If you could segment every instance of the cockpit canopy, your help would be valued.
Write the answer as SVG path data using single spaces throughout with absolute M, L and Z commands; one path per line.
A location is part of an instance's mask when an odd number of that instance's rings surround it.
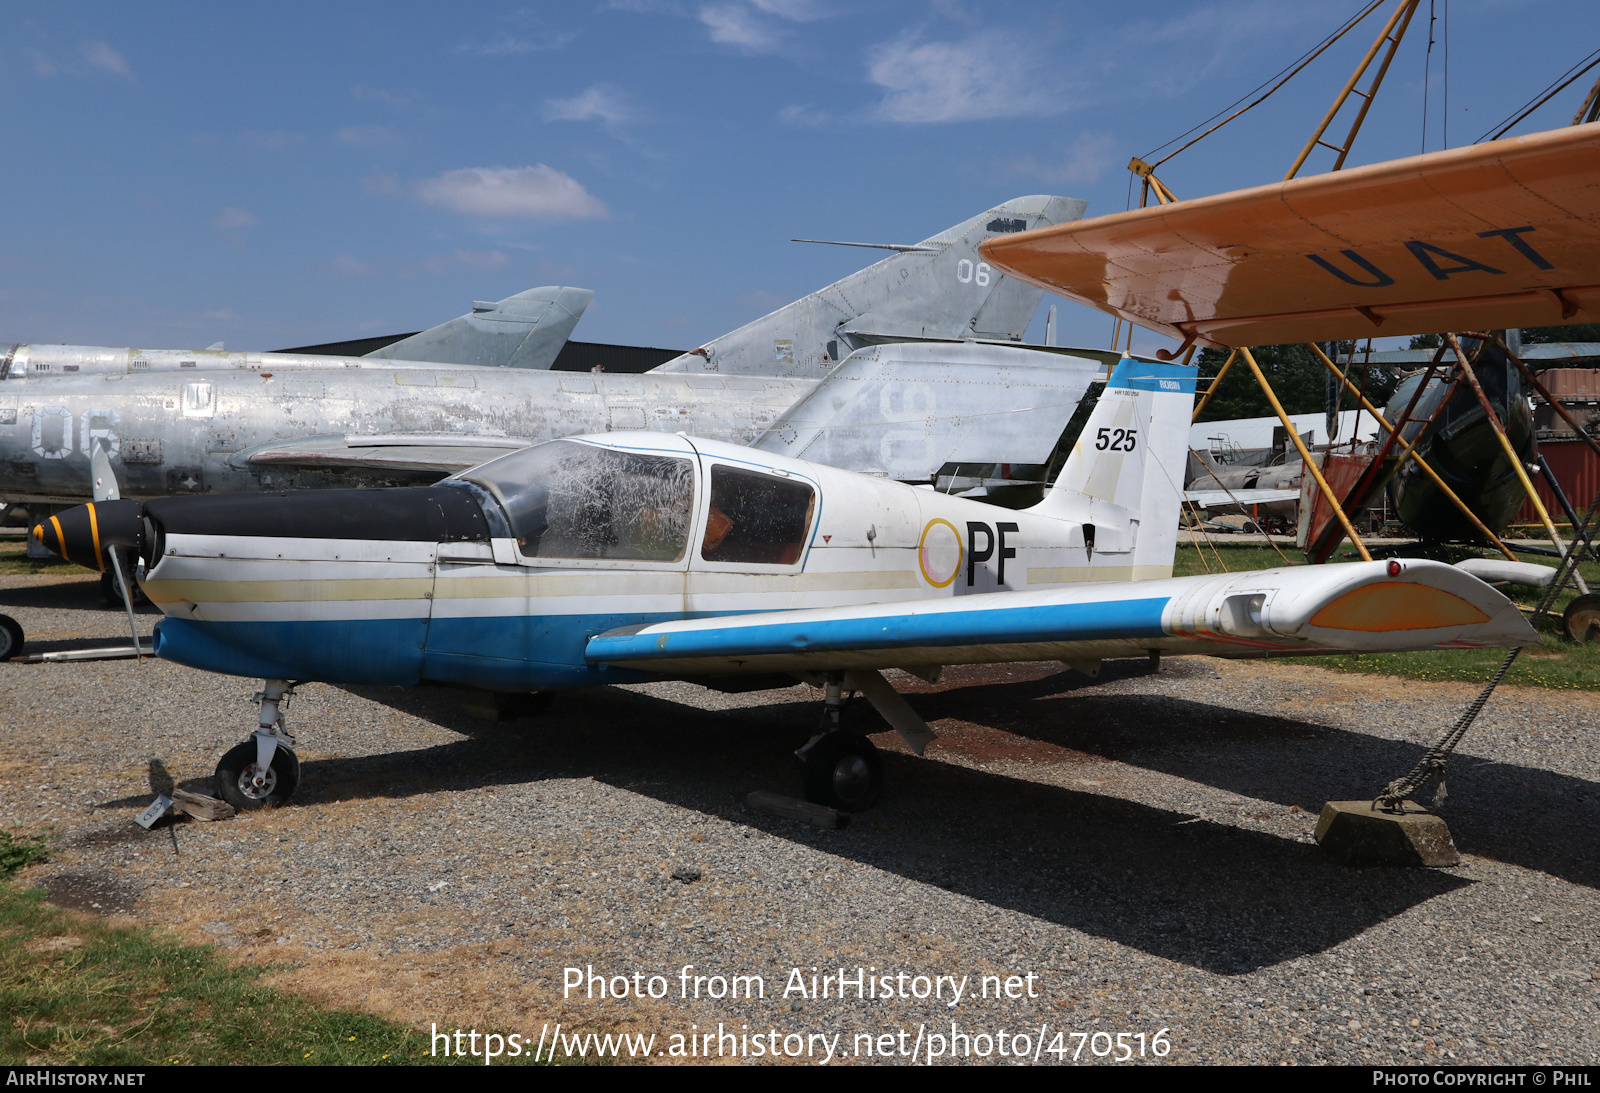
M 523 449 L 462 473 L 446 481 L 477 493 L 492 524 L 503 522 L 510 526 L 494 533 L 514 537 L 524 558 L 606 559 L 672 562 L 684 559 L 695 511 L 695 469 L 692 455 L 622 450 L 576 440 L 558 440 Z M 790 566 L 800 561 L 816 507 L 816 491 L 810 483 L 786 475 L 712 462 L 700 556 L 706 562 Z
M 675 561 L 684 557 L 692 513 L 694 476 L 690 458 L 623 451 L 565 439 L 531 446 L 460 474 L 459 479 L 486 488 L 501 505 L 522 554 L 527 557 Z

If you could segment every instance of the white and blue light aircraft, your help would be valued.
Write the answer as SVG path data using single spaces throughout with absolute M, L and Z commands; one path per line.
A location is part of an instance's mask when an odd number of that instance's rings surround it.
M 801 752 L 807 796 L 845 811 L 870 806 L 883 778 L 874 744 L 838 724 L 843 697 L 859 690 L 919 754 L 934 735 L 880 673 L 896 667 L 929 677 L 946 664 L 1056 659 L 1093 674 L 1102 658 L 1168 653 L 1239 657 L 1515 645 L 1538 641 L 1515 605 L 1472 575 L 1440 562 L 1397 560 L 1172 578 L 1195 369 L 1123 358 L 1050 492 L 1034 509 L 1015 511 L 738 446 L 675 434 L 615 433 L 551 441 L 504 456 L 428 487 L 162 498 L 81 506 L 40 525 L 42 540 L 68 557 L 99 564 L 109 550 L 137 551 L 146 592 L 165 614 L 154 635 L 157 656 L 203 670 L 264 679 L 256 731 L 218 764 L 217 790 L 238 808 L 284 803 L 300 776 L 280 706 L 299 682 L 411 685 L 430 680 L 521 693 L 613 683 L 783 673 L 824 687 L 823 728 Z

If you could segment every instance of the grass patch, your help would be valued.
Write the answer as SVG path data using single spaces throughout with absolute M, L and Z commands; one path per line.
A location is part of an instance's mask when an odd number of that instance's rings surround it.
M 47 860 L 48 840 L 45 834 L 22 835 L 0 830 L 0 878 L 8 877 L 24 867 Z
M 44 902 L 43 892 L 0 881 L 0 1051 L 0 1064 L 131 1066 L 173 1064 L 272 1065 L 389 1065 L 452 1064 L 458 1060 L 430 1056 L 430 1035 L 370 1015 L 323 1009 L 295 995 L 260 984 L 259 979 L 270 968 L 229 966 L 210 948 L 183 945 L 143 928 L 113 927 L 98 919 L 62 911 Z
M 1391 675 L 1420 680 L 1486 683 L 1504 659 L 1507 649 L 1441 650 L 1296 658 L 1306 663 L 1341 671 Z M 1558 689 L 1600 690 L 1600 643 L 1572 643 L 1557 631 L 1558 622 L 1538 619 L 1535 624 L 1541 633 L 1541 645 L 1524 649 L 1503 682 L 1510 684 Z M 1188 542 L 1178 545 L 1173 574 L 1179 577 L 1220 571 L 1223 566 L 1230 572 L 1283 567 L 1284 561 L 1271 547 L 1257 543 L 1232 544 L 1213 536 L 1216 551 L 1203 544 L 1200 552 Z M 1535 608 L 1543 590 L 1507 585 L 1500 590 L 1519 605 Z M 1579 569 L 1590 587 L 1600 592 L 1600 566 L 1585 562 Z M 1551 609 L 1558 614 L 1575 595 L 1570 589 L 1560 593 Z M 1279 544 L 1292 563 L 1303 563 L 1303 556 L 1290 545 Z M 1556 559 L 1520 552 L 1519 559 L 1549 565 Z M 1461 551 L 1463 558 L 1475 552 L 1490 558 L 1490 553 Z
M 31 559 L 26 556 L 26 539 L 6 537 L 0 539 L 0 576 L 19 575 L 32 575 L 66 569 L 81 571 L 81 567 L 54 556 L 48 559 Z

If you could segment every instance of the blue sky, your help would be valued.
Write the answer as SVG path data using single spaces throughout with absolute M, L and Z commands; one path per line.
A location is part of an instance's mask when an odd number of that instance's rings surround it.
M 788 243 L 791 235 L 911 243 L 1017 194 L 1056 193 L 1089 199 L 1089 215 L 1122 210 L 1129 192 L 1126 165 L 1258 85 L 1363 6 L 1354 1 L 1224 0 L 1214 3 L 845 3 L 840 0 L 604 0 L 569 4 L 7 4 L 0 16 L 4 204 L 0 204 L 0 340 L 264 349 L 425 327 L 536 284 L 565 283 L 597 290 L 577 339 L 689 348 L 862 266 L 864 251 Z M 1424 64 L 1429 67 L 1426 149 L 1470 143 L 1600 43 L 1600 5 L 1580 0 L 1439 0 L 1430 64 L 1425 0 L 1350 161 L 1366 163 L 1424 150 Z M 1375 15 L 1265 105 L 1171 162 L 1160 175 L 1182 197 L 1279 179 L 1378 28 Z M 1062 341 L 1105 346 L 1110 318 L 1064 303 Z M 1590 83 L 1584 77 L 1517 131 L 1565 125 Z M 1135 347 L 1169 343 L 1141 334 Z

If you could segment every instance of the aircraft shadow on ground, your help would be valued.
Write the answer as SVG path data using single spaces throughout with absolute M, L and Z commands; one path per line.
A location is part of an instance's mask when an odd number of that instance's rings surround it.
M 1054 745 L 1316 813 L 1326 801 L 1370 799 L 1390 781 L 1408 772 L 1427 749 L 1422 745 L 1168 696 L 1095 694 L 1092 685 L 1066 673 L 1034 681 L 972 687 L 907 697 L 924 717 L 958 717 Z M 1440 809 L 1460 850 L 1600 888 L 1595 836 L 1600 830 L 1600 783 L 1531 766 L 1498 762 L 1460 751 L 1448 766 L 1448 800 Z M 1422 725 L 1428 738 L 1442 734 L 1448 724 Z M 1431 784 L 1422 794 L 1426 804 L 1434 791 Z
M 46 583 L 0 587 L 0 607 L 70 610 L 125 610 L 120 603 L 111 604 L 102 596 L 100 584 L 96 581 L 73 579 Z M 155 605 L 146 603 L 134 606 L 137 614 L 159 615 L 160 611 Z
M 895 753 L 885 753 L 888 788 L 880 805 L 843 831 L 825 831 L 746 809 L 742 799 L 752 788 L 798 793 L 798 768 L 790 754 L 814 729 L 819 703 L 781 699 L 767 706 L 708 713 L 638 693 L 604 689 L 561 696 L 549 715 L 506 725 L 468 721 L 449 692 L 349 688 L 354 693 L 471 735 L 465 740 L 414 751 L 304 762 L 299 803 L 393 797 L 565 777 L 588 777 L 674 805 L 723 816 L 784 838 L 989 903 L 1219 973 L 1237 974 L 1328 949 L 1416 905 L 1469 882 L 1449 874 L 1422 870 L 1350 870 L 1332 863 L 1316 847 L 1277 836 L 1201 821 L 1177 812 Z

